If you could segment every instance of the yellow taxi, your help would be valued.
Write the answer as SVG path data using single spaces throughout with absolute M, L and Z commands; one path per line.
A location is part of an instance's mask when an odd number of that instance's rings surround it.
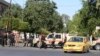
M 88 39 L 85 37 L 77 36 L 73 36 L 75 37 L 72 37 L 65 43 L 63 47 L 63 51 L 66 53 L 67 52 L 89 52 L 90 45 Z

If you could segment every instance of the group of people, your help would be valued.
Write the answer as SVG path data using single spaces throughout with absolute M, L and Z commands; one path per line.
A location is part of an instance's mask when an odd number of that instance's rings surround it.
M 35 43 L 34 45 L 33 42 L 34 36 L 30 36 L 27 40 L 27 38 L 28 37 L 24 36 L 24 43 L 23 47 L 35 47 Z M 40 46 L 40 48 L 46 48 L 45 39 L 45 35 L 41 35 L 37 37 L 39 37 L 39 43 L 41 43 Z
M 24 36 L 24 42 L 23 40 L 24 44 L 23 47 L 33 47 L 33 42 L 34 36 L 30 36 L 28 40 L 26 36 Z
M 20 37 L 18 33 L 17 34 L 13 32 L 0 32 L 0 45 L 4 47 L 7 46 L 11 47 L 15 47 L 19 46 L 19 39 L 17 38 L 21 38 Z M 33 36 L 29 36 L 31 37 L 28 39 L 25 38 L 23 42 L 23 47 L 28 47 L 28 46 L 32 47 L 33 45 Z
M 16 39 L 16 34 L 15 34 L 12 32 L 2 32 L 4 33 L 0 32 L 0 43 L 3 47 L 7 46 L 11 47 L 15 47 L 17 43 L 19 45 L 18 43 L 20 42 L 17 40 L 15 40 L 19 38 L 18 37 L 21 37 L 17 35 L 17 38 Z M 33 42 L 34 36 L 32 34 L 28 39 L 25 33 L 24 35 L 23 46 L 24 47 L 33 47 L 34 46 Z M 40 48 L 47 48 L 47 46 L 45 42 L 46 41 L 45 37 L 47 36 L 44 35 L 40 35 L 39 39 L 40 37 L 40 41 L 39 41 L 41 44 Z M 52 44 L 51 44 L 54 49 L 55 47 L 55 38 L 53 38 Z M 64 44 L 62 43 L 58 43 L 62 45 Z M 65 39 L 65 41 L 66 41 L 66 40 Z
M 12 46 L 15 46 L 15 41 L 14 34 L 11 32 L 5 33 L 7 32 L 1 32 L 0 35 L 0 43 L 3 47 L 6 46 L 10 46 L 8 47 Z

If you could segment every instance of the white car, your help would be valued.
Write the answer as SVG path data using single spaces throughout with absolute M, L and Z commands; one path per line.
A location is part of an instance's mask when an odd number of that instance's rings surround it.
M 48 35 L 47 34 L 46 41 L 47 46 L 51 46 L 53 41 L 54 41 L 54 37 L 55 39 L 55 44 L 54 42 L 55 46 L 61 46 L 62 48 L 62 43 L 63 45 L 66 38 L 65 34 L 61 33 L 56 33 L 54 34 L 52 33 Z

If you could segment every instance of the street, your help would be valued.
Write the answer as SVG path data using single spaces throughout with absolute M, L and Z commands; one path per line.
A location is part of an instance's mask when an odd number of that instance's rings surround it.
M 62 49 L 54 49 L 50 48 L 44 49 L 35 48 L 25 47 L 0 47 L 0 56 L 100 56 L 100 51 L 91 50 L 89 53 L 63 53 Z

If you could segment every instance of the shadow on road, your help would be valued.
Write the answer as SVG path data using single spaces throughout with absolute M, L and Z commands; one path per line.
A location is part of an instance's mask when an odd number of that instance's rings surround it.
M 90 52 L 85 52 L 87 53 L 83 52 L 66 52 L 69 54 L 83 54 L 92 53 Z

